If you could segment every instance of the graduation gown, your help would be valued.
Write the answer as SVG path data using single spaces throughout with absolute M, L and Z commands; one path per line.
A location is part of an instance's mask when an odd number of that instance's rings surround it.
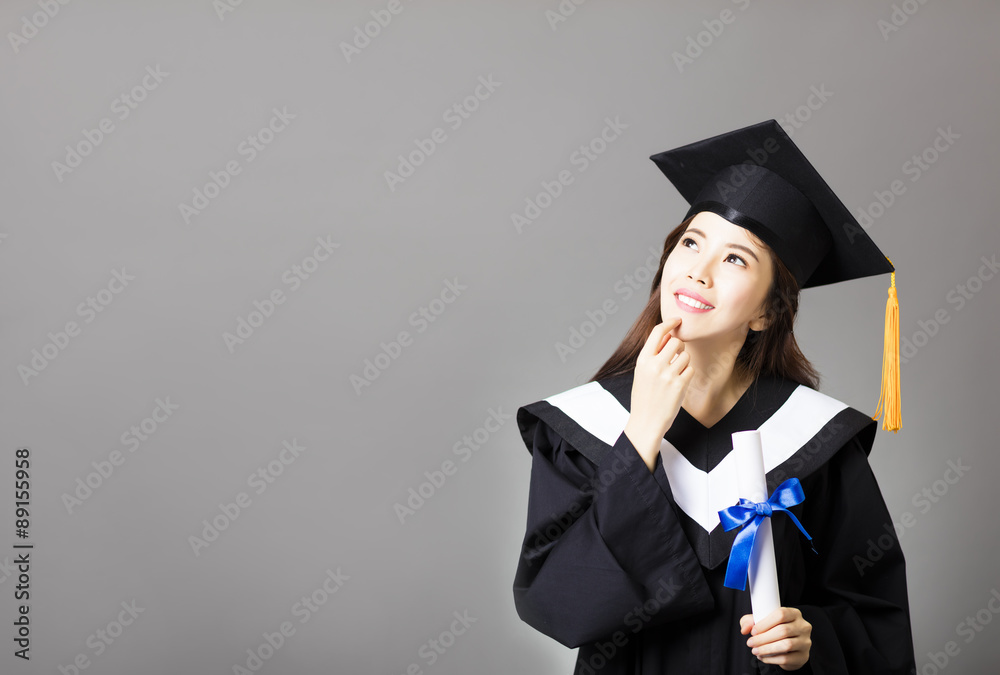
M 722 419 L 707 429 L 680 407 L 651 473 L 623 430 L 628 419 L 633 372 L 576 387 L 517 409 L 517 423 L 532 460 L 526 531 L 513 585 L 515 607 L 521 619 L 569 648 L 579 647 L 575 675 L 628 675 L 784 673 L 780 667 L 761 663 L 751 652 L 739 628 L 740 616 L 751 613 L 749 593 L 723 586 L 729 551 L 738 530 L 724 532 L 717 511 L 738 502 L 732 432 L 760 430 L 769 495 L 784 479 L 799 477 L 806 500 L 792 509 L 814 541 L 817 554 L 784 513 L 771 517 L 782 606 L 797 607 L 812 625 L 810 659 L 798 673 L 849 674 L 915 672 L 903 553 L 868 459 L 878 423 L 869 416 L 807 386 L 773 376 L 760 376 Z

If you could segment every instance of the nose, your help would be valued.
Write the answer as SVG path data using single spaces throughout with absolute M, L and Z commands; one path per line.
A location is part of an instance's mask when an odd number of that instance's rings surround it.
M 704 257 L 699 257 L 698 262 L 694 262 L 689 269 L 688 278 L 704 286 L 709 286 L 710 278 L 707 267 L 708 263 L 706 262 Z

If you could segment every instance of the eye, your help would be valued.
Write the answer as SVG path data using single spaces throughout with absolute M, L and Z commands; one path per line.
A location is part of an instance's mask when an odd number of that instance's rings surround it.
M 727 262 L 730 258 L 732 258 L 739 261 L 740 266 L 747 267 L 746 261 L 740 256 L 734 253 L 730 253 L 726 258 Z M 683 238 L 680 242 L 682 246 L 690 248 L 687 243 L 689 242 L 696 245 L 698 244 L 693 239 L 689 238 Z
M 741 266 L 745 267 L 747 266 L 745 260 L 739 256 L 733 253 L 731 253 L 727 256 L 726 260 L 729 260 L 731 258 L 735 258 L 735 259 L 740 261 L 741 265 Z

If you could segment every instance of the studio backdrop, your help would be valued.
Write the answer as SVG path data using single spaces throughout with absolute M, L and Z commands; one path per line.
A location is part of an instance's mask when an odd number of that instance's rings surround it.
M 1000 6 L 987 0 L 923 1 L 502 2 L 258 0 L 11 0 L 0 6 L 0 330 L 0 430 L 0 672 L 7 674 L 329 673 L 432 674 L 571 673 L 575 653 L 520 621 L 510 591 L 525 529 L 530 461 L 513 416 L 519 406 L 586 382 L 614 350 L 644 304 L 664 238 L 688 207 L 648 157 L 656 152 L 769 119 L 777 119 L 896 267 L 901 345 L 902 429 L 878 432 L 870 458 L 905 555 L 918 673 L 988 673 L 1000 658 L 1000 526 L 993 513 L 1000 460 L 995 432 L 1000 234 L 996 225 Z M 872 415 L 877 407 L 887 275 L 803 291 L 795 330 L 801 348 L 821 373 L 820 390 Z M 886 539 L 873 540 L 854 560 L 859 575 L 880 559 Z

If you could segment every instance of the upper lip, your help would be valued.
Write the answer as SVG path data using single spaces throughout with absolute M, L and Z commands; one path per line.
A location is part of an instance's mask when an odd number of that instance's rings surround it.
M 697 293 L 685 288 L 681 288 L 676 291 L 674 295 L 685 295 L 711 307 L 715 306 Z

